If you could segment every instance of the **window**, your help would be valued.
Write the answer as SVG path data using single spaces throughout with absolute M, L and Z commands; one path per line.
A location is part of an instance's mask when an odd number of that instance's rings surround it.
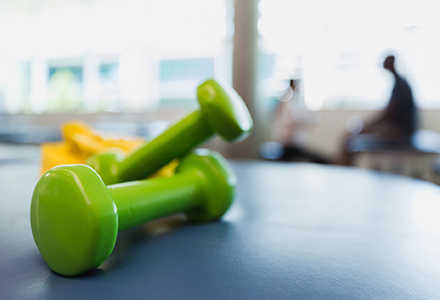
M 173 106 L 180 105 L 178 106 L 197 104 L 194 96 L 197 84 L 199 84 L 202 79 L 209 78 L 214 76 L 214 58 L 209 58 L 185 59 L 180 59 L 162 60 L 160 63 L 160 92 L 162 105 Z
M 276 90 L 284 87 L 278 83 L 292 77 L 301 78 L 304 85 L 304 101 L 309 109 L 370 108 L 378 108 L 384 105 L 388 99 L 392 84 L 392 77 L 380 67 L 387 53 L 393 53 L 396 57 L 398 71 L 404 75 L 412 86 L 415 99 L 421 108 L 440 108 L 440 92 L 436 83 L 440 77 L 440 44 L 437 37 L 440 30 L 440 20 L 437 15 L 440 10 L 440 2 L 435 0 L 413 1 L 379 0 L 361 1 L 339 0 L 330 1 L 320 0 L 307 1 L 291 0 L 259 0 L 260 17 L 258 26 L 261 37 L 261 50 L 266 55 L 274 55 L 275 61 L 272 76 L 259 84 L 266 87 L 266 92 L 275 95 Z
M 188 106 L 194 102 L 197 84 L 208 77 L 216 76 L 230 82 L 231 74 L 230 59 L 232 18 L 229 0 L 190 0 L 186 1 L 172 0 L 153 1 L 133 0 L 116 0 L 112 1 L 94 0 L 87 1 L 75 0 L 45 1 L 41 0 L 0 3 L 0 106 L 0 112 L 13 113 L 52 113 L 67 112 L 90 113 L 110 111 L 137 112 L 151 110 L 170 105 Z
M 107 111 L 114 112 L 123 111 L 124 107 L 123 101 L 119 87 L 119 61 L 109 63 L 104 63 L 100 64 L 99 69 L 99 88 L 96 95 L 98 102 L 96 110 L 99 111 Z
M 75 112 L 80 110 L 82 105 L 82 97 L 83 83 L 82 66 L 71 66 L 67 67 L 63 66 L 64 67 L 49 67 L 48 86 L 48 102 L 46 108 L 46 112 Z

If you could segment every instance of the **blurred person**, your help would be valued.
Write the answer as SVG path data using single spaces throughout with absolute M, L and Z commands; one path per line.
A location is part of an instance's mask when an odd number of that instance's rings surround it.
M 270 135 L 271 140 L 284 145 L 299 144 L 303 144 L 303 139 L 301 134 L 307 122 L 305 113 L 306 113 L 304 106 L 301 104 L 298 85 L 298 80 L 291 79 L 284 95 L 278 98 L 277 99 L 277 107 L 275 108 Z
M 395 64 L 395 56 L 391 55 L 384 59 L 383 68 L 391 72 L 394 78 L 394 85 L 389 102 L 385 108 L 378 116 L 366 123 L 361 131 L 356 134 L 348 134 L 343 138 L 342 154 L 339 163 L 345 165 L 350 164 L 350 144 L 360 135 L 368 135 L 385 139 L 403 142 L 409 141 L 412 135 L 417 130 L 417 109 L 415 105 L 411 88 L 407 81 L 396 71 Z
M 276 143 L 283 148 L 282 155 L 279 159 L 293 161 L 310 161 L 320 163 L 327 163 L 326 159 L 305 149 L 307 140 L 307 129 L 312 122 L 310 113 L 304 105 L 302 101 L 299 89 L 300 80 L 290 79 L 288 88 L 282 97 L 277 98 L 277 106 L 274 111 L 270 133 L 270 137 L 271 141 Z

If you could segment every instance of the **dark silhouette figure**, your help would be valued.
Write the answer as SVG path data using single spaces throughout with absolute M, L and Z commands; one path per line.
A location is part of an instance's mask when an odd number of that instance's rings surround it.
M 395 81 L 390 100 L 381 114 L 373 120 L 365 124 L 364 128 L 356 135 L 350 135 L 345 137 L 343 143 L 343 147 L 341 163 L 346 165 L 350 163 L 350 158 L 351 146 L 358 137 L 358 134 L 362 135 L 371 135 L 374 140 L 375 135 L 378 139 L 385 140 L 383 139 L 399 142 L 404 142 L 409 141 L 412 135 L 417 130 L 417 110 L 414 101 L 411 88 L 405 79 L 398 74 L 395 68 L 395 57 L 391 55 L 384 60 L 383 67 L 392 73 Z

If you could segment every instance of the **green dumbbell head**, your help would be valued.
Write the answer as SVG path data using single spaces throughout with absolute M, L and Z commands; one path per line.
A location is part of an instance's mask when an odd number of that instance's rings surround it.
M 116 183 L 121 182 L 118 174 L 117 163 L 123 160 L 125 155 L 123 151 L 119 149 L 113 149 L 102 153 L 100 153 L 91 157 L 91 158 L 87 160 L 87 164 L 91 167 L 98 172 L 103 182 L 107 184 L 112 184 Z
M 197 90 L 197 96 L 202 111 L 213 129 L 224 139 L 230 142 L 243 140 L 249 135 L 253 127 L 253 122 L 249 112 L 243 101 L 236 91 L 231 87 L 225 84 L 221 84 L 214 79 L 210 79 L 199 86 Z
M 46 172 L 40 179 L 35 188 L 31 205 L 31 223 L 33 236 L 39 250 L 49 267 L 57 273 L 68 276 L 78 275 L 101 265 L 111 253 L 115 244 L 118 231 L 128 229 L 153 219 L 179 212 L 185 212 L 192 221 L 210 221 L 218 219 L 226 212 L 233 200 L 236 182 L 235 176 L 228 164 L 220 154 L 211 151 L 201 150 L 184 158 L 173 177 L 122 183 L 106 187 L 98 174 L 87 165 L 68 165 L 56 167 Z
M 125 157 L 118 152 L 111 154 L 98 154 L 90 158 L 87 163 L 99 173 L 106 184 L 110 184 L 146 178 L 174 159 L 180 157 L 215 134 L 219 135 L 228 142 L 238 142 L 247 137 L 252 132 L 253 124 L 251 116 L 243 101 L 233 88 L 225 84 L 222 84 L 211 78 L 199 86 L 197 92 L 200 108 L 186 115 L 168 128 L 161 134 L 132 152 Z
M 219 219 L 227 211 L 231 204 L 234 196 L 236 181 L 235 175 L 224 158 L 216 152 L 203 149 L 198 149 L 195 154 L 191 154 L 184 159 L 176 170 L 176 175 L 196 173 L 201 180 L 199 185 L 204 191 L 208 191 L 204 193 L 204 203 L 196 209 L 187 211 L 187 216 L 193 221 L 213 221 Z
M 46 172 L 40 179 L 34 191 L 31 206 L 31 225 L 34 239 L 41 254 L 50 268 L 60 274 L 69 276 L 79 274 L 100 266 L 111 253 L 115 243 L 118 230 L 118 224 L 117 209 L 112 197 L 107 188 L 93 169 L 84 165 L 69 165 L 56 167 Z

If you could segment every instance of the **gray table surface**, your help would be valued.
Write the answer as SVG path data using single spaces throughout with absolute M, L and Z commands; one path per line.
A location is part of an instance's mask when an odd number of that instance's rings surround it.
M 264 162 L 231 162 L 239 181 L 236 201 L 221 221 L 207 224 L 189 224 L 179 215 L 146 224 L 137 228 L 120 233 L 113 253 L 100 268 L 80 276 L 71 278 L 59 276 L 48 268 L 34 244 L 29 223 L 29 210 L 32 191 L 37 180 L 39 155 L 37 148 L 0 145 L 0 299 L 300 299 L 440 299 L 440 188 L 430 183 L 402 177 L 348 168 L 322 166 L 307 164 L 287 164 Z

